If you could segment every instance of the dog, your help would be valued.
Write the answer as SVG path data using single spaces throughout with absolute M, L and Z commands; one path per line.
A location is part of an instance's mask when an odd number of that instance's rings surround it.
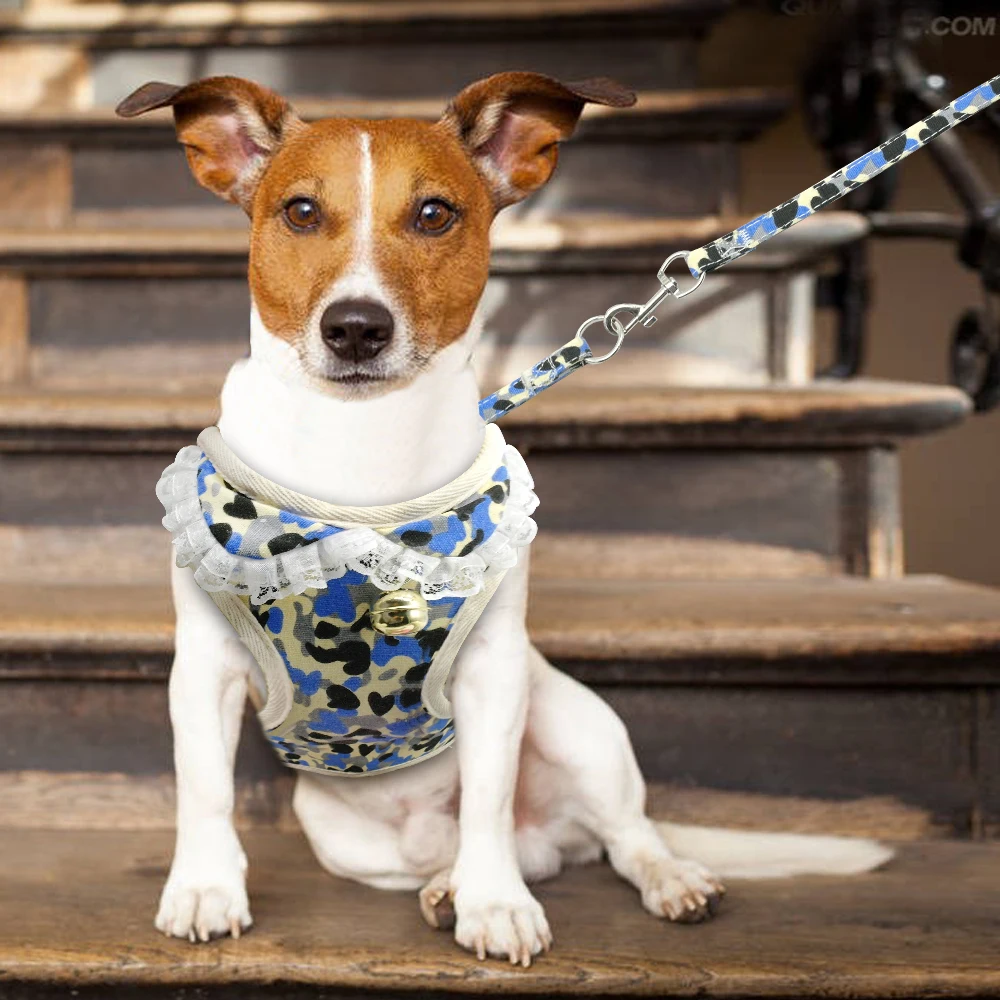
M 401 503 L 436 490 L 471 468 L 484 443 L 472 357 L 480 325 L 476 310 L 488 276 L 491 225 L 497 212 L 544 186 L 586 103 L 625 106 L 634 96 L 608 79 L 566 84 L 536 73 L 507 72 L 473 83 L 454 98 L 438 121 L 329 119 L 306 124 L 279 95 L 244 79 L 217 76 L 184 86 L 148 83 L 123 101 L 118 113 L 129 117 L 169 105 L 194 178 L 207 189 L 245 209 L 250 221 L 251 351 L 230 370 L 222 391 L 219 433 L 234 456 L 271 482 L 327 503 L 360 507 Z M 885 863 L 890 851 L 871 841 L 715 830 L 654 823 L 645 813 L 645 787 L 623 723 L 595 693 L 551 666 L 531 644 L 525 624 L 529 563 L 526 552 L 508 572 L 457 655 L 451 691 L 456 744 L 411 768 L 355 780 L 302 770 L 298 776 L 292 806 L 319 861 L 328 872 L 382 889 L 417 891 L 422 912 L 432 926 L 450 926 L 463 949 L 526 966 L 554 940 L 544 913 L 527 884 L 605 856 L 655 917 L 694 923 L 715 914 L 726 874 L 746 877 L 863 872 Z M 259 665 L 188 568 L 171 567 L 177 646 L 169 686 L 177 784 L 177 838 L 174 858 L 154 923 L 161 932 L 195 942 L 244 931 L 252 925 L 245 883 L 247 861 L 233 823 L 233 767 L 245 698 L 264 686 Z

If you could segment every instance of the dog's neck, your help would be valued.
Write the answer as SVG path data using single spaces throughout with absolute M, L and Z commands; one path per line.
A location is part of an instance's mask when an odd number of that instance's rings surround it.
M 396 503 L 419 497 L 449 483 L 472 465 L 482 446 L 485 427 L 478 413 L 478 388 L 471 364 L 469 336 L 440 351 L 424 371 L 405 387 L 368 400 L 344 401 L 333 397 L 303 378 L 293 349 L 266 331 L 255 313 L 251 324 L 251 356 L 233 366 L 223 387 L 219 428 L 228 447 L 247 465 L 271 481 L 314 498 L 341 505 L 368 506 Z

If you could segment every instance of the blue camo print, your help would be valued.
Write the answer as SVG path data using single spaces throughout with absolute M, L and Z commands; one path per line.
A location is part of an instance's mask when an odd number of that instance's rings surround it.
M 748 253 L 777 233 L 783 231 L 869 181 L 927 144 L 937 136 L 1000 100 L 1000 75 L 962 95 L 944 108 L 925 118 L 788 201 L 722 237 L 688 254 L 685 259 L 691 273 L 695 276 L 711 272 Z
M 451 744 L 454 737 L 454 720 L 431 717 L 422 701 L 422 684 L 434 655 L 442 645 L 464 603 L 464 598 L 441 598 L 428 601 L 429 622 L 421 631 L 409 636 L 385 636 L 371 627 L 370 606 L 385 592 L 362 574 L 351 570 L 345 576 L 328 582 L 327 588 L 256 605 L 241 597 L 281 657 L 292 683 L 293 705 L 285 720 L 265 734 L 281 760 L 288 766 L 328 773 L 363 775 L 415 762 Z
M 422 702 L 422 684 L 435 654 L 441 647 L 466 599 L 457 596 L 428 600 L 429 620 L 425 627 L 411 636 L 385 636 L 371 627 L 370 606 L 386 592 L 364 574 L 351 569 L 319 589 L 258 603 L 250 595 L 238 594 L 278 653 L 292 682 L 293 706 L 285 719 L 265 734 L 282 761 L 288 766 L 329 773 L 364 775 L 417 761 L 450 745 L 454 738 L 453 720 L 432 717 Z M 232 554 L 254 559 L 266 559 L 346 529 L 273 507 L 234 489 L 203 453 L 197 472 L 197 488 L 203 517 L 216 541 Z M 458 556 L 470 553 L 492 536 L 503 515 L 510 488 L 510 473 L 502 463 L 467 499 L 449 511 L 402 525 L 376 531 L 414 551 L 437 556 Z M 411 581 L 398 588 L 419 590 L 419 584 Z
M 555 384 L 577 369 L 585 365 L 592 352 L 585 338 L 578 334 L 569 342 L 538 363 L 534 367 L 495 392 L 480 401 L 478 410 L 485 423 L 494 422 L 547 388 Z

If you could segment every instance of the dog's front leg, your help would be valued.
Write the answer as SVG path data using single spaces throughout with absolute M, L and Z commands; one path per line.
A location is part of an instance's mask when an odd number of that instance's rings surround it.
M 250 655 L 208 595 L 197 584 L 190 569 L 173 569 L 172 584 L 177 619 L 175 656 L 169 684 L 170 712 L 173 729 L 177 792 L 177 833 L 174 859 L 155 921 L 157 928 L 168 935 L 203 941 L 228 933 L 237 936 L 252 924 L 245 887 L 246 858 L 233 825 L 234 785 L 233 770 L 249 674 Z
M 528 560 L 525 553 L 519 565 L 511 569 L 467 640 L 458 660 L 452 694 L 460 774 L 459 851 L 448 883 L 454 899 L 456 941 L 483 959 L 488 954 L 528 966 L 532 956 L 548 948 L 552 939 L 542 908 L 529 891 L 522 876 L 516 853 L 513 805 L 529 689 L 528 640 L 525 623 Z

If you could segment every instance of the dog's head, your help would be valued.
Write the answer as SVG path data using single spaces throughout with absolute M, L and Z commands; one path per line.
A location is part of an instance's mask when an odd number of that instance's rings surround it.
M 606 79 L 566 85 L 532 72 L 501 73 L 470 85 L 451 102 L 439 121 L 326 119 L 306 125 L 282 97 L 250 81 L 229 77 L 208 78 L 183 87 L 149 82 L 120 103 L 117 113 L 129 118 L 160 107 L 172 106 L 178 138 L 199 184 L 244 208 L 251 220 L 249 283 L 260 327 L 291 348 L 296 364 L 310 379 L 342 397 L 371 396 L 409 382 L 440 350 L 464 336 L 488 278 L 489 228 L 497 211 L 522 199 L 545 184 L 556 166 L 559 142 L 571 135 L 586 102 L 625 107 L 635 100 L 629 91 Z

